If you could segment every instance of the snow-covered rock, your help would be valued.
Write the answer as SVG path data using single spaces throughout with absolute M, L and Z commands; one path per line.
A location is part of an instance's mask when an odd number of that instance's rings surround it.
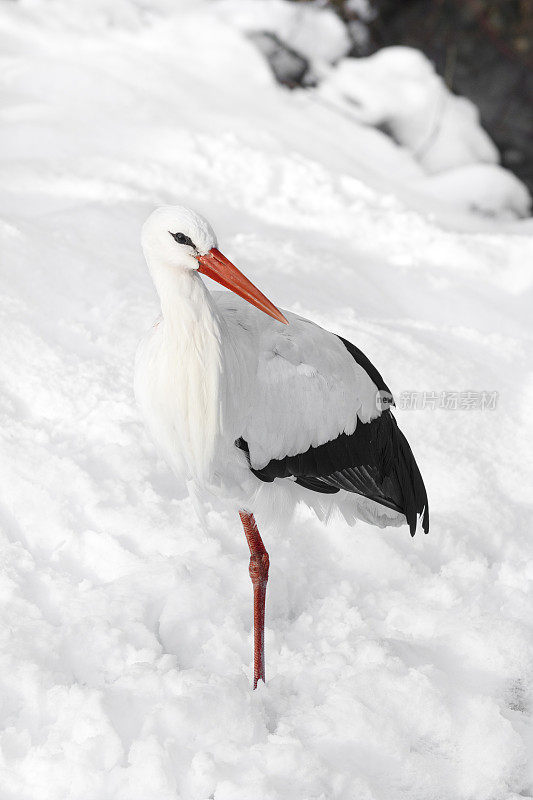
M 432 180 L 418 182 L 419 187 L 427 186 L 430 191 L 447 201 L 485 213 L 523 216 L 527 214 L 530 202 L 528 191 L 519 180 L 502 168 L 496 167 L 499 157 L 497 148 L 481 126 L 477 108 L 466 98 L 453 95 L 425 56 L 417 50 L 401 46 L 385 48 L 367 58 L 345 58 L 327 73 L 317 90 L 320 97 L 360 123 L 377 127 L 389 134 L 400 146 L 407 149 L 427 173 L 440 176 Z M 473 165 L 486 165 L 485 169 L 463 169 Z M 491 197 L 483 197 L 487 191 Z
M 278 82 L 291 88 L 303 85 L 310 68 L 310 61 L 281 40 L 276 34 L 265 31 L 249 31 L 248 36 L 265 56 Z
M 226 21 L 244 31 L 265 31 L 274 33 L 281 39 L 312 62 L 324 62 L 333 63 L 346 54 L 350 48 L 350 39 L 345 27 L 337 15 L 331 10 L 314 3 L 295 3 L 288 0 L 214 0 L 214 10 Z
M 480 125 L 478 110 L 469 100 L 450 93 L 441 77 L 437 75 L 431 63 L 421 52 L 411 48 L 398 46 L 385 48 L 366 58 L 350 58 L 342 60 L 321 83 L 319 91 L 327 99 L 347 107 L 358 121 L 385 128 L 397 142 L 411 151 L 429 173 L 438 172 L 466 164 L 483 162 L 495 164 L 498 160 L 497 149 Z

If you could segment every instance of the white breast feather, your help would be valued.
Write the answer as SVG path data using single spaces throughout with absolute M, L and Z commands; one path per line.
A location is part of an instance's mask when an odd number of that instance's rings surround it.
M 203 323 L 189 327 L 186 335 L 165 329 L 165 322 L 161 320 L 140 346 L 137 354 L 135 374 L 135 394 L 147 425 L 162 454 L 171 464 L 175 471 L 203 482 L 210 481 L 216 446 L 222 427 L 219 386 L 222 369 L 222 357 L 218 330 Z

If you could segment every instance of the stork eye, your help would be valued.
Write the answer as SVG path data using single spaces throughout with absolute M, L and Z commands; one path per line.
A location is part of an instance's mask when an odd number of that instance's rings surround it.
M 170 234 L 174 239 L 177 243 L 184 245 L 190 246 L 194 248 L 194 244 L 190 238 L 181 232 L 173 233 L 169 231 Z

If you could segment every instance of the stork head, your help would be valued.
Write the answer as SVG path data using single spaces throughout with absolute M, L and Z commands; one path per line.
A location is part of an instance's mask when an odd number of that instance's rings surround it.
M 148 261 L 154 261 L 178 269 L 184 270 L 199 269 L 198 257 L 206 254 L 217 245 L 216 237 L 209 223 L 202 217 L 190 209 L 180 206 L 163 206 L 152 212 L 144 224 L 141 237 L 143 250 Z
M 164 206 L 155 210 L 144 223 L 141 240 L 144 254 L 151 269 L 155 267 L 181 272 L 196 271 L 209 277 L 235 293 L 278 321 L 288 324 L 286 319 L 280 311 L 218 250 L 216 237 L 208 221 L 192 210 L 181 206 Z

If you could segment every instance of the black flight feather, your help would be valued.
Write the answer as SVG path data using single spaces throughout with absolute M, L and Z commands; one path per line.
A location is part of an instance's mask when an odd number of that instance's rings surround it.
M 429 514 L 428 501 L 424 483 L 410 447 L 390 410 L 386 409 L 375 419 L 367 423 L 358 422 L 355 431 L 351 434 L 342 433 L 334 439 L 316 447 L 310 447 L 305 453 L 272 460 L 261 469 L 249 468 L 263 482 L 271 482 L 277 478 L 293 478 L 299 485 L 313 491 L 330 494 L 337 492 L 341 489 L 364 496 L 405 516 L 412 536 L 415 532 L 418 516 L 422 517 L 422 529 L 427 533 L 429 529 Z M 339 337 L 356 362 L 365 370 L 379 391 L 387 392 L 393 401 L 390 391 L 377 370 L 358 348 Z M 235 445 L 247 454 L 249 461 L 249 446 L 243 438 L 239 438 Z

